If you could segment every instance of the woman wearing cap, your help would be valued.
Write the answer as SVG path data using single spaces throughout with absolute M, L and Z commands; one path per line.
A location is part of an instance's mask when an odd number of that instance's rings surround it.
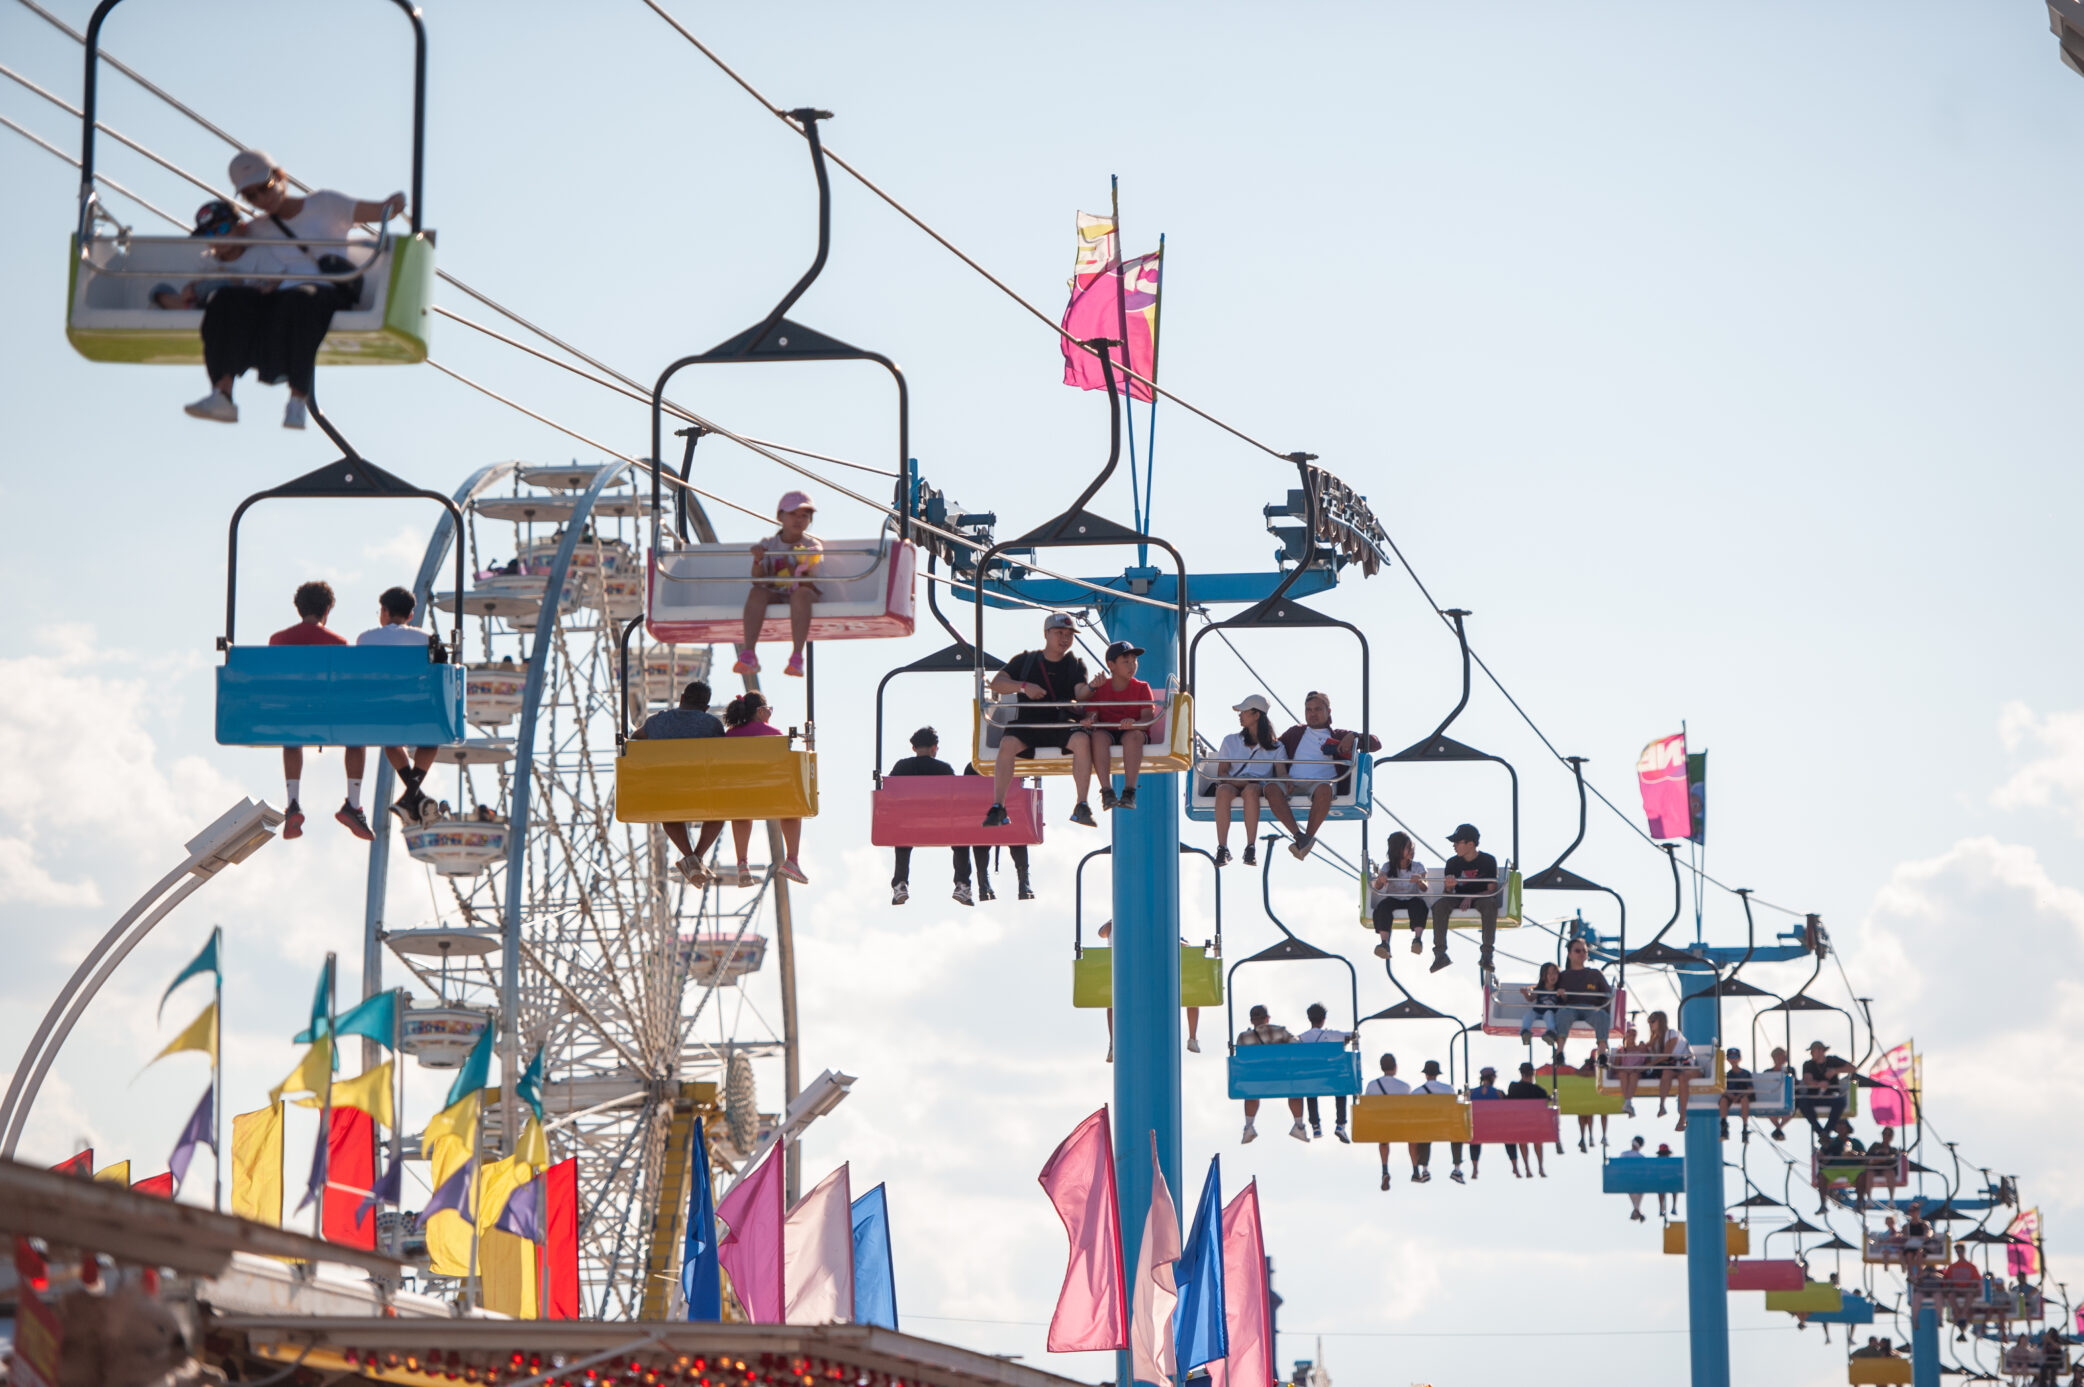
M 792 677 L 804 677 L 804 650 L 809 640 L 813 606 L 820 589 L 811 579 L 822 562 L 822 542 L 807 531 L 816 511 L 810 497 L 798 489 L 783 494 L 776 509 L 780 527 L 776 534 L 751 545 L 753 583 L 744 608 L 743 642 L 738 646 L 734 674 L 758 673 L 760 666 L 755 650 L 770 602 L 780 599 L 788 603 L 793 650 L 783 672 Z
M 1218 847 L 1215 862 L 1219 868 L 1233 860 L 1227 846 L 1233 806 L 1241 801 L 1245 829 L 1244 864 L 1256 865 L 1256 830 L 1259 820 L 1263 783 L 1279 770 L 1279 744 L 1267 719 L 1268 703 L 1263 695 L 1251 694 L 1232 708 L 1239 716 L 1240 730 L 1225 737 L 1219 746 L 1212 778 L 1214 810 Z
M 1428 910 L 1425 898 L 1427 879 L 1424 866 L 1415 862 L 1415 843 L 1407 833 L 1399 830 L 1389 836 L 1381 869 L 1369 883 L 1373 897 L 1372 918 L 1381 942 L 1374 950 L 1377 957 L 1387 959 L 1398 915 L 1403 914 L 1410 920 L 1412 953 L 1422 951 L 1422 933 Z
M 305 428 L 317 355 L 336 309 L 350 306 L 348 285 L 337 279 L 270 279 L 222 288 L 209 297 L 200 331 L 212 393 L 184 408 L 189 416 L 233 424 L 239 419 L 231 388 L 239 375 L 252 368 L 263 383 L 287 382 L 291 397 L 283 418 L 284 428 Z M 379 202 L 361 201 L 327 189 L 294 196 L 284 171 L 262 152 L 244 149 L 232 158 L 229 174 L 238 196 L 260 214 L 234 227 L 211 254 L 224 261 L 239 260 L 249 248 L 236 241 L 279 242 L 256 250 L 249 266 L 255 273 L 324 276 L 321 259 L 340 257 L 356 222 L 380 223 L 406 209 L 406 194 L 397 192 Z

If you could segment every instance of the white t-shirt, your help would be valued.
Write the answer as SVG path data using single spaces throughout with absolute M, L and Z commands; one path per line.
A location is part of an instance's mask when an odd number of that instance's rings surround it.
M 1241 732 L 1234 732 L 1225 737 L 1218 748 L 1217 761 L 1229 767 L 1222 778 L 1263 778 L 1268 776 L 1279 762 L 1281 753 L 1278 744 L 1271 750 L 1247 743 Z M 1212 779 L 1214 767 L 1210 767 Z
M 412 646 L 425 648 L 428 641 L 427 632 L 420 628 L 407 625 L 385 625 L 366 630 L 357 637 L 355 642 L 356 646 Z
M 1439 1094 L 1450 1094 L 1454 1092 L 1453 1088 L 1448 1084 L 1437 1079 L 1428 1079 L 1419 1084 L 1413 1091 L 1418 1093 Z
M 1371 906 L 1386 898 L 1412 899 L 1426 896 L 1425 875 L 1425 866 L 1414 858 L 1413 862 L 1401 872 L 1390 872 L 1388 876 L 1389 886 L 1386 891 L 1375 889 L 1375 878 L 1371 877 L 1369 886 Z
M 295 216 L 282 216 L 296 238 L 309 246 L 308 254 L 282 232 L 273 219 L 264 214 L 248 224 L 246 234 L 251 239 L 274 242 L 247 252 L 246 260 L 257 273 L 319 273 L 316 257 L 329 254 L 348 255 L 346 248 L 312 243 L 346 241 L 354 223 L 355 200 L 338 192 L 319 190 L 305 195 L 302 207 Z M 293 284 L 320 281 L 267 281 L 287 288 Z M 364 251 L 349 257 L 357 261 L 367 257 Z
M 1329 728 L 1321 729 L 1304 726 L 1288 776 L 1293 780 L 1335 780 L 1342 772 L 1342 767 L 1331 760 L 1337 744 L 1331 740 Z
M 1303 1032 L 1297 1037 L 1298 1041 L 1305 1043 L 1324 1042 L 1343 1043 L 1349 1039 L 1351 1033 L 1320 1027 L 1312 1027 Z
M 1393 1076 L 1383 1075 L 1371 1080 L 1366 1086 L 1365 1093 L 1369 1095 L 1403 1095 L 1411 1092 L 1410 1085 Z

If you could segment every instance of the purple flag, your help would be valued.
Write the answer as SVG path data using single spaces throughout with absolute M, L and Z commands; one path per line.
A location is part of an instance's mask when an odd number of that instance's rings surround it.
M 358 1228 L 368 1214 L 379 1203 L 398 1204 L 402 1195 L 401 1162 L 394 1158 L 386 1172 L 376 1186 L 357 1207 L 354 1214 L 354 1223 Z
M 185 1180 L 196 1146 L 207 1145 L 216 1153 L 213 1136 L 214 1118 L 213 1089 L 206 1089 L 201 1101 L 183 1130 L 168 1160 L 168 1164 L 177 1188 Z
M 331 1127 L 331 1108 L 325 1107 L 321 1109 L 311 1168 L 306 1190 L 294 1212 L 300 1213 L 314 1201 L 321 1198 L 325 1190 L 329 1174 L 329 1134 Z
M 433 1214 L 445 1210 L 457 1211 L 466 1221 L 472 1220 L 470 1189 L 476 1166 L 475 1159 L 467 1162 L 439 1187 L 418 1215 L 422 1227 Z
M 504 1209 L 495 1224 L 496 1229 L 538 1243 L 544 1241 L 541 1220 L 542 1197 L 544 1186 L 543 1177 L 539 1175 L 512 1191 Z

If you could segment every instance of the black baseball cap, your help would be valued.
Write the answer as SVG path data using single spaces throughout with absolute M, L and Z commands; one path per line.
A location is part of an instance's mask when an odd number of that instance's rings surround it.
M 1476 827 L 1468 823 L 1463 823 L 1457 827 L 1449 837 L 1451 843 L 1465 841 L 1480 843 L 1480 833 Z
M 911 735 L 910 745 L 915 748 L 939 744 L 938 732 L 930 726 L 920 728 Z
M 1142 656 L 1146 651 L 1127 641 L 1115 641 L 1106 648 L 1104 659 L 1110 663 L 1116 659 L 1126 656 Z

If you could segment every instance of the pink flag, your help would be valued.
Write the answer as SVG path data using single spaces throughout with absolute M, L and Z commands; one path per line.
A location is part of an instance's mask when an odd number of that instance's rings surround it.
M 1870 1116 L 1879 1125 L 1907 1128 L 1916 1124 L 1916 1107 L 1913 1092 L 1918 1086 L 1916 1079 L 1917 1060 L 1911 1042 L 1906 1042 L 1887 1050 L 1867 1073 L 1883 1086 L 1869 1091 Z
M 1686 741 L 1682 733 L 1651 742 L 1644 748 L 1637 766 L 1639 783 L 1651 838 L 1661 840 L 1687 839 L 1692 835 L 1691 808 L 1688 791 Z
M 731 1279 L 732 1287 L 752 1323 L 783 1323 L 786 1301 L 784 1279 L 784 1205 L 783 1142 L 778 1141 L 762 1164 L 734 1188 L 715 1212 L 731 1230 L 718 1241 L 719 1264 Z
M 1128 1345 L 1119 1220 L 1109 1118 L 1104 1107 L 1082 1121 L 1051 1155 L 1038 1179 L 1062 1221 L 1070 1241 L 1069 1261 L 1045 1345 L 1050 1353 L 1121 1349 Z
M 1111 219 L 1078 213 L 1078 255 L 1071 283 L 1071 298 L 1062 322 L 1065 384 L 1088 390 L 1105 389 L 1105 381 L 1098 357 L 1074 344 L 1094 338 L 1123 341 L 1126 327 L 1127 365 L 1147 379 L 1154 376 L 1157 304 L 1161 266 L 1156 252 L 1120 264 L 1117 276 L 1118 248 Z M 1118 386 L 1126 383 L 1134 400 L 1150 401 L 1155 397 L 1148 386 L 1123 376 L 1124 349 L 1109 348 Z
M 1225 1307 L 1229 1346 L 1227 1358 L 1206 1364 L 1212 1387 L 1272 1387 L 1274 1380 L 1271 1301 L 1255 1180 L 1247 1185 L 1225 1208 L 1222 1217 Z
M 2007 1248 L 2007 1270 L 2012 1277 L 2035 1278 L 2041 1273 L 2039 1209 L 2022 1210 L 2011 1222 L 2006 1231 L 2009 1242 Z
M 843 1164 L 790 1209 L 784 1223 L 785 1322 L 799 1326 L 851 1321 L 853 1300 L 853 1247 L 849 1166 Z
M 1140 1246 L 1134 1288 L 1131 1339 L 1133 1379 L 1138 1382 L 1167 1385 L 1173 1383 L 1175 1358 L 1173 1320 L 1178 1298 L 1174 1267 L 1181 1254 L 1181 1233 L 1176 1209 L 1160 1166 L 1154 1132 L 1151 1137 L 1152 1192 Z

